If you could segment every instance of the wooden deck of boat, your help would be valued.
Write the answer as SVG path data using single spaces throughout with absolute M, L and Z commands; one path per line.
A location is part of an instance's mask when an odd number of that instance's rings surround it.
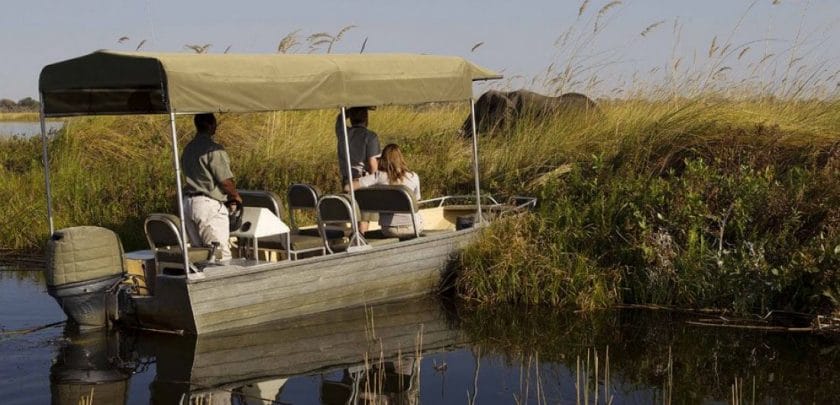
M 478 233 L 476 228 L 429 236 L 352 253 L 341 253 L 291 262 L 271 263 L 250 267 L 228 267 L 217 269 L 206 269 L 203 278 L 189 280 L 187 284 L 192 312 L 195 320 L 195 332 L 199 334 L 260 324 L 280 319 L 285 319 L 342 308 L 373 304 L 419 296 L 434 291 L 440 282 L 442 272 L 450 262 L 452 253 L 464 247 Z

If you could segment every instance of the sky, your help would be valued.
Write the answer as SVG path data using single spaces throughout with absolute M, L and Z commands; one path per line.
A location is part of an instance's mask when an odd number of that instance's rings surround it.
M 42 66 L 102 49 L 133 51 L 144 41 L 140 51 L 167 52 L 193 52 L 184 46 L 211 44 L 207 52 L 262 53 L 275 53 L 282 38 L 295 31 L 300 45 L 291 52 L 311 52 L 305 38 L 322 31 L 334 35 L 344 27 L 353 25 L 334 46 L 333 53 L 359 53 L 364 42 L 364 52 L 410 52 L 463 56 L 483 66 L 502 72 L 507 78 L 493 86 L 552 92 L 562 83 L 562 90 L 609 94 L 617 88 L 664 80 L 670 75 L 692 69 L 736 77 L 753 76 L 761 59 L 768 58 L 760 72 L 774 81 L 786 76 L 780 70 L 820 71 L 823 78 L 836 79 L 832 73 L 840 68 L 840 10 L 840 0 L 624 0 L 481 1 L 465 0 L 359 0 L 351 1 L 213 0 L 191 1 L 165 0 L 4 0 L 0 21 L 0 52 L 6 61 L 0 72 L 0 98 L 38 97 L 37 80 Z M 563 82 L 551 81 L 568 66 L 573 73 Z M 323 46 L 313 52 L 325 52 Z

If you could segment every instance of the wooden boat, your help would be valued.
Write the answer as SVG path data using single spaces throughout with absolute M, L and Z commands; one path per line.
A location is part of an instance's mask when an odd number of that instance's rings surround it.
M 419 391 L 419 367 L 424 356 L 461 347 L 465 342 L 438 300 L 427 297 L 366 307 L 359 307 L 326 312 L 292 320 L 279 321 L 253 327 L 192 336 L 119 333 L 97 330 L 80 335 L 70 335 L 53 364 L 51 375 L 53 402 L 75 404 L 93 390 L 96 398 L 113 398 L 113 403 L 124 403 L 130 376 L 135 370 L 152 361 L 156 362 L 156 374 L 150 388 L 153 403 L 227 403 L 236 395 L 273 399 L 288 379 L 300 376 L 323 375 L 320 389 L 323 396 L 340 397 L 335 403 L 354 403 L 352 395 L 364 395 L 364 380 L 382 372 L 401 380 L 391 386 L 384 385 L 368 395 L 417 395 Z
M 98 52 L 44 67 L 40 79 L 42 129 L 45 117 L 120 114 L 168 114 L 170 118 L 175 187 L 178 192 L 179 219 L 160 215 L 147 219 L 147 231 L 155 259 L 136 275 L 127 275 L 125 258 L 138 258 L 136 253 L 124 255 L 117 236 L 99 227 L 75 227 L 55 231 L 53 224 L 46 132 L 42 130 L 49 225 L 52 237 L 48 244 L 48 289 L 72 320 L 84 326 L 101 327 L 116 321 L 142 327 L 201 334 L 338 309 L 391 301 L 427 294 L 439 286 L 456 254 L 497 214 L 516 211 L 535 204 L 533 199 L 516 200 L 506 205 L 480 194 L 476 133 L 473 137 L 475 195 L 463 197 L 442 197 L 423 202 L 424 207 L 409 198 L 401 201 L 398 188 L 352 192 L 347 199 L 327 195 L 318 199 L 318 233 L 324 245 L 306 252 L 331 253 L 302 258 L 292 246 L 292 231 L 264 207 L 254 207 L 251 233 L 239 232 L 253 241 L 251 256 L 220 263 L 213 262 L 206 248 L 191 248 L 185 238 L 183 205 L 175 115 L 208 112 L 247 112 L 306 109 L 339 108 L 343 117 L 347 107 L 465 101 L 473 105 L 472 81 L 500 78 L 498 74 L 456 57 L 418 55 L 208 55 Z M 356 230 L 356 210 L 372 203 L 378 210 L 388 210 L 385 194 L 397 199 L 392 212 L 419 212 L 428 228 L 411 240 L 370 243 Z M 260 228 L 269 222 L 272 235 L 287 238 L 283 262 L 260 261 Z M 346 207 L 347 218 L 339 216 L 338 221 L 351 225 L 346 240 L 327 240 L 327 210 L 321 211 L 321 203 Z M 168 242 L 155 243 L 151 233 L 169 232 Z M 467 226 L 455 226 L 466 217 Z M 197 261 L 192 253 L 204 256 Z
M 328 310 L 407 298 L 432 292 L 437 288 L 452 253 L 466 245 L 474 236 L 476 228 L 402 242 L 359 252 L 329 255 L 304 260 L 239 266 L 235 264 L 205 269 L 203 278 L 158 277 L 156 296 L 135 299 L 138 314 L 151 315 L 144 323 L 170 328 L 207 332 L 262 323 L 277 319 L 289 318 Z M 176 302 L 158 299 L 157 294 L 175 298 L 190 297 L 188 302 Z M 187 325 L 191 318 L 195 327 Z

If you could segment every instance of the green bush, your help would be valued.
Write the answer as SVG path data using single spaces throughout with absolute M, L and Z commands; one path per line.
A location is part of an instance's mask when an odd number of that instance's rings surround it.
M 540 189 L 541 209 L 535 214 L 495 224 L 481 244 L 471 247 L 462 258 L 463 276 L 459 281 L 459 291 L 467 298 L 481 302 L 549 303 L 574 307 L 601 307 L 619 303 L 723 308 L 742 312 L 765 312 L 771 309 L 827 312 L 837 307 L 840 278 L 836 273 L 840 264 L 840 178 L 836 159 L 810 161 L 791 167 L 783 161 L 768 161 L 765 149 L 752 150 L 748 145 L 732 144 L 717 152 L 718 158 L 689 157 L 661 173 L 650 174 L 650 167 L 623 165 L 596 156 L 581 162 L 566 176 Z M 787 157 L 798 151 L 789 149 Z

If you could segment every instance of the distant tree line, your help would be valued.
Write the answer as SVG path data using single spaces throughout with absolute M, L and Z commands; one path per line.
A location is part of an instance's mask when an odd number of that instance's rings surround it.
M 30 97 L 26 97 L 16 102 L 13 100 L 4 98 L 0 100 L 0 112 L 34 112 L 38 111 L 40 105 L 38 101 Z

